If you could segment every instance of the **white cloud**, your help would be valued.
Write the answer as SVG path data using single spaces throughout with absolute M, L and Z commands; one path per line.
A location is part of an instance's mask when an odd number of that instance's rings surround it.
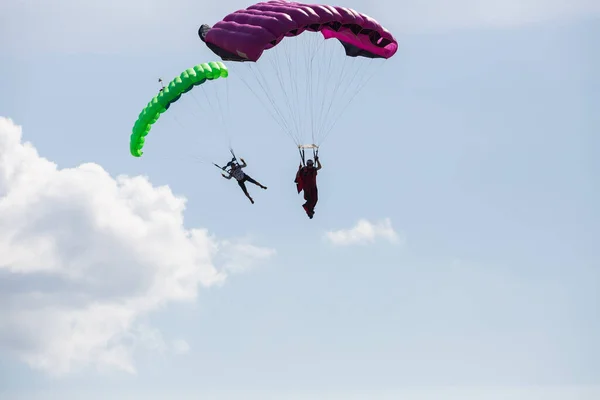
M 222 241 L 221 245 L 223 250 L 223 270 L 233 273 L 245 272 L 253 267 L 257 262 L 268 259 L 275 254 L 275 250 L 267 248 L 262 248 L 251 245 L 247 240 L 239 240 L 235 242 L 229 241 Z
M 372 223 L 364 219 L 360 219 L 355 226 L 349 229 L 326 232 L 325 236 L 332 244 L 340 246 L 358 245 L 362 245 L 375 242 L 379 238 L 389 241 L 390 243 L 397 244 L 401 242 L 401 238 L 393 229 L 390 219 L 387 218 L 379 222 Z
M 33 367 L 59 375 L 84 367 L 113 368 L 135 373 L 134 356 L 138 348 L 163 352 L 169 348 L 158 330 L 144 325 L 144 316 L 170 302 L 195 300 L 200 286 L 221 285 L 240 256 L 240 248 L 234 240 L 218 241 L 204 229 L 185 229 L 183 215 L 185 199 L 174 196 L 168 187 L 155 187 L 144 177 L 111 176 L 98 165 L 90 163 L 60 170 L 55 164 L 40 156 L 31 144 L 21 142 L 21 129 L 8 119 L 0 118 L 0 350 L 11 354 Z M 246 266 L 257 261 L 263 261 L 274 254 L 274 249 L 255 247 L 244 241 L 242 248 Z M 180 353 L 189 350 L 182 340 L 172 345 L 175 352 Z M 230 260 L 224 268 L 215 266 L 215 256 Z
M 172 342 L 172 348 L 174 353 L 178 355 L 180 355 L 187 354 L 190 350 L 190 346 L 185 340 L 181 339 L 177 339 Z

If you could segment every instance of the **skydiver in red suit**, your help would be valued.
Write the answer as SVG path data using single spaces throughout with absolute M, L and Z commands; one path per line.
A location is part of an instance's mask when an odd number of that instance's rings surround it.
M 318 192 L 316 180 L 318 170 L 322 168 L 319 158 L 315 155 L 315 160 L 317 164 L 317 167 L 315 167 L 312 159 L 309 159 L 304 167 L 303 167 L 301 163 L 297 172 L 295 182 L 297 185 L 297 192 L 304 191 L 304 198 L 306 201 L 302 206 L 311 220 L 314 215 L 314 209 L 318 201 Z

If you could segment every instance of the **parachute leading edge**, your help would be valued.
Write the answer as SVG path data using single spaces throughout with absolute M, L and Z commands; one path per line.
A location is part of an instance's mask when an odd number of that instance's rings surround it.
M 145 142 L 145 138 L 151 129 L 152 125 L 158 120 L 161 114 L 168 110 L 171 105 L 180 99 L 183 94 L 188 92 L 194 87 L 202 84 L 209 80 L 214 80 L 220 78 L 227 78 L 229 74 L 227 67 L 221 62 L 210 62 L 197 65 L 184 71 L 161 90 L 144 108 L 140 114 L 133 127 L 130 139 L 130 151 L 133 156 L 139 157 L 143 154 L 142 149 Z

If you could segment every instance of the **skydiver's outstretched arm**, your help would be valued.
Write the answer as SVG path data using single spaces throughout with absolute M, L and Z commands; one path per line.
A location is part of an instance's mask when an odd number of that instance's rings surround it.
M 229 180 L 230 179 L 233 177 L 231 175 L 227 176 L 224 174 L 222 174 L 222 177 Z
M 322 167 L 321 162 L 320 164 L 320 160 L 318 156 L 317 157 L 316 155 L 315 160 L 317 164 L 317 168 L 316 169 L 317 171 L 321 169 Z
M 243 164 L 239 166 L 241 167 L 239 168 L 243 168 L 247 166 L 247 164 L 243 158 L 240 158 L 240 160 L 241 160 Z

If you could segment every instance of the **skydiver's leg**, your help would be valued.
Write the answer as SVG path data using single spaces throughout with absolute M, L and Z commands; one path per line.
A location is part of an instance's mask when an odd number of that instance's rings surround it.
M 314 209 L 318 201 L 318 191 L 316 187 L 309 190 L 305 190 L 305 198 L 306 202 L 303 206 L 308 216 L 312 219 L 315 212 Z
M 246 180 L 262 188 L 263 189 L 267 189 L 267 187 L 261 184 L 248 175 L 246 174 L 245 176 Z
M 310 213 L 309 206 L 311 200 L 310 193 L 309 189 L 305 187 L 303 190 L 303 195 L 305 202 L 302 206 L 308 215 Z
M 254 200 L 252 198 L 249 194 L 246 187 L 245 183 L 245 179 L 238 181 L 238 184 L 241 188 L 244 193 L 251 202 L 253 204 L 254 204 Z
M 307 191 L 305 188 L 304 192 L 304 196 L 305 202 L 302 206 L 308 216 L 312 219 L 314 212 L 313 206 L 313 202 L 310 191 Z
M 311 207 L 310 203 L 307 201 L 304 205 L 303 203 L 303 207 L 307 215 L 310 219 L 312 219 L 314 214 L 314 210 Z

